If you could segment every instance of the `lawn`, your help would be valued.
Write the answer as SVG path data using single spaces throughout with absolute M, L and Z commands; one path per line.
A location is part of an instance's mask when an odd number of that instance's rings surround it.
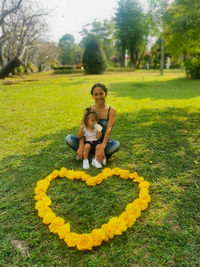
M 200 232 L 199 226 L 200 194 L 200 81 L 186 79 L 183 73 L 168 72 L 162 77 L 156 72 L 110 73 L 102 75 L 85 76 L 81 73 L 64 75 L 54 75 L 50 72 L 30 75 L 19 78 L 10 78 L 0 81 L 0 236 L 0 266 L 141 266 L 200 266 Z M 121 142 L 121 150 L 112 157 L 107 166 L 111 168 L 118 167 L 134 171 L 151 183 L 150 189 L 151 201 L 147 209 L 131 228 L 121 236 L 117 236 L 91 251 L 81 252 L 67 246 L 58 236 L 50 233 L 47 227 L 37 215 L 35 208 L 34 191 L 37 181 L 44 178 L 54 170 L 63 167 L 76 170 L 82 170 L 82 163 L 75 160 L 75 153 L 65 145 L 65 136 L 70 133 L 77 134 L 84 108 L 93 104 L 93 100 L 89 92 L 92 85 L 97 82 L 104 82 L 108 87 L 107 103 L 117 109 L 117 119 L 111 136 Z M 124 209 L 126 205 L 138 196 L 138 188 L 130 181 L 112 177 L 95 187 L 87 187 L 82 181 L 54 180 L 47 192 L 53 202 L 51 209 L 71 223 L 72 230 L 79 233 L 88 232 L 108 221 L 111 217 L 119 215 Z M 87 171 L 91 175 L 97 175 L 100 171 L 92 167 Z

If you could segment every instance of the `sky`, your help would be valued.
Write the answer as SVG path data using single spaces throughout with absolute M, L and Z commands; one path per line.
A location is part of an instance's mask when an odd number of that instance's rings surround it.
M 60 38 L 64 35 L 68 33 L 74 36 L 76 42 L 79 43 L 81 39 L 80 31 L 82 30 L 83 25 L 93 22 L 95 18 L 99 21 L 103 21 L 105 19 L 111 19 L 114 15 L 116 10 L 117 4 L 117 0 L 49 0 L 45 1 L 41 0 L 37 0 L 40 6 L 53 10 L 47 20 L 48 21 L 49 29 L 48 36 L 50 41 L 58 42 Z M 144 6 L 147 2 L 147 0 L 139 0 Z

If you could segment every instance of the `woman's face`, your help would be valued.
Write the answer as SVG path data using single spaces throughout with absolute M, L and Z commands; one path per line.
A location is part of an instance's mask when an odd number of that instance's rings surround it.
M 95 87 L 93 90 L 93 97 L 95 101 L 96 104 L 104 104 L 105 102 L 106 94 L 102 88 L 100 87 Z

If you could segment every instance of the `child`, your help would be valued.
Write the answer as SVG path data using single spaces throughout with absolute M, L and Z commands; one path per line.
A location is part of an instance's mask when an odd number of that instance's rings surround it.
M 84 124 L 82 125 L 80 130 L 77 135 L 80 140 L 83 136 L 84 138 L 84 145 L 83 164 L 83 168 L 85 169 L 89 169 L 89 162 L 88 158 L 89 152 L 93 153 L 94 155 L 96 146 L 101 143 L 100 142 L 99 140 L 102 136 L 102 131 L 101 133 L 102 128 L 101 125 L 97 124 L 97 115 L 95 111 L 91 110 L 87 110 L 84 116 Z M 102 168 L 102 166 L 100 162 L 94 157 L 92 160 L 92 165 L 96 167 L 97 168 Z
M 96 112 L 90 109 L 88 109 L 85 114 L 84 117 L 84 123 L 79 131 L 77 135 L 80 140 L 83 136 L 84 138 L 84 151 L 83 168 L 85 169 L 89 169 L 89 163 L 88 156 L 90 151 L 95 154 L 95 150 L 96 146 L 101 142 L 99 140 L 102 136 L 102 126 L 98 124 L 97 123 L 97 116 Z M 102 167 L 101 163 L 97 160 L 95 156 L 94 157 L 92 160 L 92 165 L 96 167 L 97 168 L 102 168 Z

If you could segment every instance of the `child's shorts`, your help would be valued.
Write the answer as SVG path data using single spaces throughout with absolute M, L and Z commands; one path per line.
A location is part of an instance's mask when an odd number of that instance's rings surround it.
M 91 148 L 90 153 L 94 154 L 95 152 L 95 147 L 102 142 L 98 141 L 100 140 L 96 141 L 84 141 L 85 144 L 90 144 L 91 146 Z

